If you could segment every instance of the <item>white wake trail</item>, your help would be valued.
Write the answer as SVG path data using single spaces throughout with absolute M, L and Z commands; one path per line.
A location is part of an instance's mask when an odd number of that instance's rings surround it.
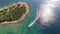
M 28 25 L 28 27 L 32 27 L 30 26 L 34 25 L 35 21 L 36 22 L 39 18 L 41 23 L 43 25 L 49 25 L 49 22 L 51 22 L 55 20 L 55 8 L 57 7 L 58 1 L 60 1 L 60 0 L 49 0 L 45 0 L 40 6 L 37 12 L 36 18 L 35 18 L 33 22 Z
M 29 24 L 28 28 L 29 26 L 30 28 L 33 24 L 34 26 L 34 23 L 38 20 L 40 16 L 36 17 L 38 18 L 35 18 L 33 22 Z

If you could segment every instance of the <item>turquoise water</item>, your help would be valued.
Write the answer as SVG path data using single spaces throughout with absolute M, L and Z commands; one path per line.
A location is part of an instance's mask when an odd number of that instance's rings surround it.
M 22 1 L 22 2 L 27 2 L 28 4 L 30 4 L 31 7 L 31 10 L 27 17 L 26 17 L 26 20 L 23 21 L 22 23 L 19 24 L 8 24 L 8 25 L 3 25 L 3 26 L 0 26 L 0 34 L 60 34 L 60 4 L 59 4 L 59 0 L 58 0 L 58 3 L 56 4 L 56 6 L 52 5 L 51 6 L 53 6 L 53 7 L 50 7 L 50 4 L 48 4 L 48 0 L 45 0 L 45 1 L 47 1 L 46 3 L 48 7 L 49 7 L 48 10 L 49 11 L 50 8 L 52 9 L 52 8 L 56 10 L 52 10 L 56 12 L 52 12 L 53 13 L 52 15 L 55 13 L 55 18 L 57 19 L 54 22 L 51 22 L 51 24 L 50 24 L 49 18 L 48 18 L 49 24 L 50 26 L 47 27 L 47 26 L 44 26 L 45 24 L 41 24 L 42 22 L 40 22 L 41 20 L 39 20 L 39 19 L 44 19 L 44 17 L 49 17 L 49 16 L 43 16 L 43 18 L 40 18 L 35 22 L 35 24 L 33 24 L 31 27 L 28 27 L 29 24 L 32 23 L 35 20 L 35 16 L 37 18 L 36 13 L 38 12 L 40 14 L 40 12 L 39 11 L 37 11 L 37 8 L 40 10 L 42 9 L 42 11 L 41 12 L 44 10 L 41 8 L 41 9 L 38 8 L 41 6 L 42 3 L 42 7 L 46 7 L 44 9 L 47 8 L 45 5 L 44 0 L 0 0 L 0 7 L 3 7 L 6 6 L 16 2 L 21 2 Z M 51 3 L 52 4 L 52 3 L 55 3 L 55 0 L 51 0 L 51 1 L 49 1 L 49 2 L 53 2 Z M 49 12 L 46 12 L 47 10 L 45 11 L 45 14 L 48 14 L 49 13 L 50 14 Z M 53 8 L 53 7 L 56 7 L 56 8 Z M 44 20 L 42 20 L 43 22 Z M 45 19 L 47 19 L 45 18 Z M 44 23 L 46 23 L 44 22 Z M 59 5 L 58 4 L 59 4 Z M 58 5 L 58 6 L 57 5 Z M 57 6 L 57 7 L 56 6 Z M 42 13 L 41 13 L 42 14 Z M 48 25 L 48 24 L 47 25 Z
M 11 4 L 15 2 L 21 1 L 26 2 L 29 4 L 30 4 L 31 8 L 30 14 L 27 16 L 26 20 L 22 22 L 18 27 L 17 25 L 17 28 L 14 26 L 9 25 L 8 27 L 8 25 L 3 27 L 2 25 L 0 28 L 0 33 L 3 34 L 43 34 L 44 33 L 42 29 L 41 30 L 37 23 L 36 23 L 31 27 L 29 29 L 28 25 L 35 19 L 36 14 L 36 10 L 39 4 L 39 1 L 37 0 L 0 0 L 0 7 L 1 7 Z M 41 2 L 41 1 L 40 0 L 40 2 Z M 16 29 L 15 30 L 15 28 L 16 28 Z

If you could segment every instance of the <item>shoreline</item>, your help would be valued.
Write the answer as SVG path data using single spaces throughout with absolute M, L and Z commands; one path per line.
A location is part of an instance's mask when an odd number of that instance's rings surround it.
M 21 21 L 25 20 L 26 17 L 29 13 L 31 9 L 30 5 L 28 3 L 22 2 L 16 2 L 18 3 L 14 3 L 10 5 L 2 7 L 1 9 L 0 7 L 0 10 L 9 9 L 9 7 L 11 7 L 15 5 L 16 7 L 19 3 L 21 7 L 22 6 L 24 5 L 26 7 L 26 11 L 25 14 L 23 14 L 20 18 L 20 19 L 13 21 L 11 21 L 7 22 L 7 21 L 0 23 L 0 25 L 5 24 L 13 24 L 23 22 Z

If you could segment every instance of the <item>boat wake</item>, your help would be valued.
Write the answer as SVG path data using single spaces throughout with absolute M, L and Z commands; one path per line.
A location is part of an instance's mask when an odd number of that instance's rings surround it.
M 56 10 L 55 12 L 56 7 L 60 4 L 59 3 L 60 0 L 44 0 L 44 1 L 39 7 L 39 9 L 37 9 L 36 17 L 32 23 L 28 25 L 30 26 L 27 27 L 31 27 L 39 18 L 40 23 L 45 26 L 50 26 L 48 25 L 52 24 L 52 21 L 53 23 L 56 19 Z

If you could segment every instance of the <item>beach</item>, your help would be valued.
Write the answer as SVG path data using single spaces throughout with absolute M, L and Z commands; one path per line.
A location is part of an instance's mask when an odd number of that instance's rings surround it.
M 15 21 L 8 21 L 7 23 L 7 21 L 0 23 L 3 24 L 10 24 L 19 23 L 23 21 L 23 19 L 24 21 L 26 17 L 29 13 L 31 9 L 30 5 L 28 3 L 22 2 L 16 2 L 18 3 L 14 3 L 10 5 L 2 7 L 1 9 L 0 7 L 0 10 L 8 9 L 8 13 L 9 12 L 9 8 L 12 6 L 16 6 L 15 7 L 19 4 L 20 4 L 20 7 L 24 5 L 26 8 L 26 12 L 20 17 L 21 18 Z

